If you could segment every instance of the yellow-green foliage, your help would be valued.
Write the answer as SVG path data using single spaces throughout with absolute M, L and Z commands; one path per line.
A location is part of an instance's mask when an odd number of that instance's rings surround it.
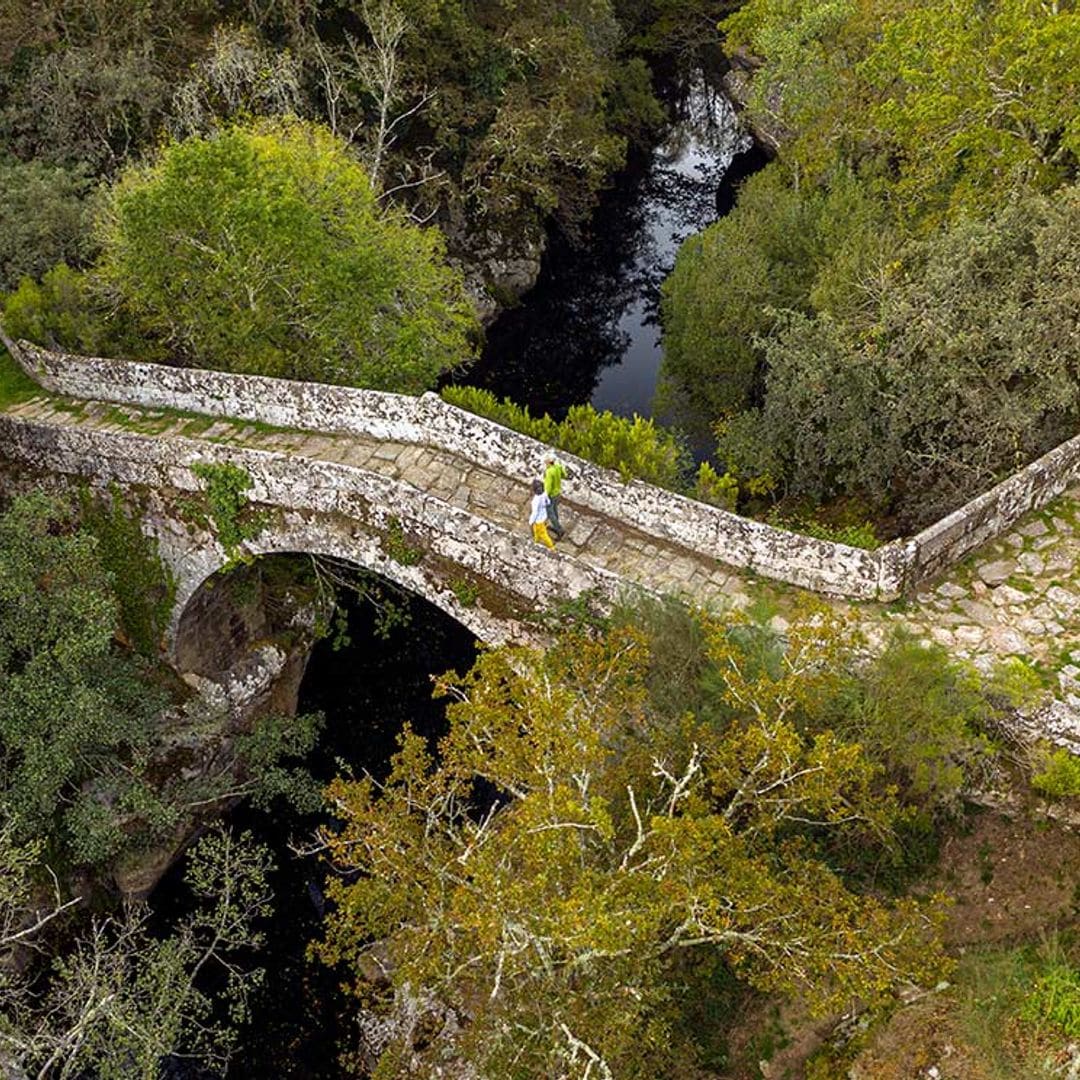
M 1032 778 L 1032 785 L 1038 790 L 1052 797 L 1071 797 L 1080 795 L 1080 758 L 1061 748 L 1050 751 L 1044 751 L 1042 767 Z
M 5 298 L 3 315 L 6 330 L 13 338 L 30 340 L 46 346 L 63 346 L 91 354 L 100 353 L 105 332 L 95 312 L 86 276 L 61 262 L 45 273 L 40 283 L 24 276 L 16 290 Z
M 207 463 L 199 462 L 192 466 L 192 472 L 204 481 L 210 516 L 216 528 L 219 541 L 231 558 L 236 554 L 240 544 L 258 533 L 261 523 L 247 514 L 248 500 L 245 493 L 251 486 L 251 477 L 243 468 L 227 463 Z
M 1080 1038 L 1080 969 L 1062 959 L 1053 959 L 1046 967 L 1036 980 L 1034 988 L 1028 997 L 1021 1012 L 1023 1018 L 1039 1026 L 1052 1028 L 1068 1039 Z
M 617 416 L 608 411 L 598 412 L 590 405 L 572 406 L 564 422 L 556 422 L 549 416 L 533 417 L 528 410 L 506 399 L 500 401 L 488 391 L 466 386 L 449 386 L 442 391 L 443 399 L 458 407 L 485 417 L 538 440 L 589 460 L 603 467 L 616 470 L 626 479 L 635 478 L 675 490 L 684 490 L 688 461 L 684 448 L 673 433 L 640 416 L 629 419 Z
M 797 992 L 818 1008 L 832 1009 L 855 996 L 870 1003 L 886 1000 L 896 979 L 935 980 L 943 970 L 932 905 L 904 899 L 891 903 L 851 887 L 819 845 L 835 833 L 874 846 L 887 836 L 898 808 L 860 746 L 800 722 L 834 688 L 850 658 L 851 634 L 838 618 L 819 608 L 792 626 L 773 666 L 755 662 L 753 627 L 701 617 L 693 626 L 731 722 L 724 725 L 654 705 L 649 641 L 637 626 L 565 631 L 546 651 L 509 646 L 485 651 L 468 674 L 439 679 L 439 693 L 448 697 L 448 732 L 436 749 L 406 728 L 386 781 L 338 778 L 328 792 L 338 823 L 322 836 L 339 869 L 327 888 L 334 905 L 318 955 L 349 969 L 364 994 L 364 954 L 375 940 L 388 957 L 393 984 L 469 1010 L 470 1026 L 454 1052 L 484 1076 L 571 1076 L 577 1042 L 589 1045 L 620 1078 L 695 1075 L 680 1064 L 694 1060 L 700 1033 L 679 1026 L 687 979 L 721 967 L 764 992 Z M 391 1042 L 377 1076 L 392 1076 L 396 1048 Z M 434 1048 L 421 1050 L 420 1072 L 430 1072 Z
M 416 393 L 429 387 L 438 375 L 471 356 L 475 316 L 465 293 L 461 273 L 448 267 L 440 231 L 415 227 L 403 213 L 380 203 L 371 182 L 344 142 L 316 124 L 263 120 L 168 144 L 151 164 L 129 168 L 115 185 L 98 229 L 103 252 L 93 271 L 94 280 L 115 307 L 127 313 L 148 337 L 170 341 L 189 361 L 202 366 Z
M 700 501 L 710 503 L 731 511 L 735 511 L 739 491 L 738 480 L 727 472 L 720 476 L 709 462 L 702 462 L 697 473 L 693 490 L 693 496 Z

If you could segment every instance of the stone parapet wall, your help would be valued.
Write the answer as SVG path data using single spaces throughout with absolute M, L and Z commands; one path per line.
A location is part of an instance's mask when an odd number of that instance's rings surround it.
M 229 463 L 244 469 L 252 480 L 247 498 L 274 511 L 262 532 L 244 546 L 253 553 L 305 552 L 349 559 L 415 592 L 452 615 L 484 641 L 499 641 L 513 632 L 518 614 L 535 609 L 550 598 L 571 598 L 591 589 L 612 602 L 626 590 L 626 582 L 606 570 L 585 565 L 568 555 L 540 548 L 526 533 L 514 533 L 389 477 L 335 462 L 293 457 L 288 453 L 226 445 L 173 436 L 164 441 L 151 435 L 66 427 L 0 414 L 0 446 L 8 458 L 96 483 L 186 493 L 202 492 L 206 486 L 191 469 L 196 463 Z M 220 547 L 165 540 L 161 550 L 177 580 L 176 614 L 180 613 L 202 582 L 228 559 Z M 497 615 L 461 605 L 449 583 L 424 564 L 441 562 L 470 572 L 519 600 L 520 612 Z M 378 541 L 394 519 L 435 558 L 404 566 L 388 555 Z
M 1063 493 L 1080 474 L 1080 436 L 1076 436 L 1057 447 L 914 536 L 906 544 L 907 579 L 911 586 L 935 576 L 981 545 L 1005 533 L 1026 513 L 1042 507 Z
M 173 409 L 303 430 L 352 432 L 377 438 L 413 442 L 424 441 L 419 410 L 421 399 L 405 395 L 257 376 L 56 353 L 23 341 L 8 345 L 29 375 L 49 391 L 73 397 L 109 401 L 153 409 Z
M 48 390 L 70 396 L 116 402 L 148 408 L 169 408 L 317 432 L 345 432 L 380 439 L 436 446 L 487 467 L 525 478 L 538 475 L 546 447 L 526 436 L 451 405 L 432 393 L 418 397 L 272 378 L 60 354 L 21 341 L 10 347 L 29 374 Z M 728 565 L 819 592 L 858 599 L 891 598 L 899 595 L 903 580 L 896 557 L 808 537 L 760 523 L 635 480 L 627 483 L 616 473 L 567 454 L 560 454 L 572 474 L 566 500 L 613 519 L 629 522 L 653 536 Z
M 618 474 L 563 453 L 572 474 L 566 500 L 613 519 L 628 522 L 657 538 L 731 566 L 822 593 L 858 599 L 892 600 L 949 567 L 975 548 L 1008 530 L 1021 515 L 1054 499 L 1080 472 L 1080 435 L 1058 447 L 912 538 L 891 543 L 872 552 L 779 529 L 635 480 L 625 483 Z M 538 475 L 546 447 L 531 438 L 448 404 L 431 392 L 420 397 L 264 377 L 68 355 L 9 340 L 8 346 L 30 375 L 49 391 L 76 397 L 109 401 L 153 409 L 167 408 L 315 432 L 350 433 L 381 440 L 430 445 L 507 474 L 526 478 Z

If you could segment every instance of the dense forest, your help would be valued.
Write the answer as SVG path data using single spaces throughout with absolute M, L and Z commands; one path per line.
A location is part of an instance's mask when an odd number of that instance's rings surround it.
M 894 0 L 366 0 L 362 3 L 0 0 L 0 291 L 6 333 L 70 351 L 421 394 L 453 376 L 447 400 L 623 473 L 787 526 L 867 545 L 925 524 L 1077 432 L 1080 418 L 1080 15 L 1073 2 Z M 260 1000 L 304 995 L 309 983 L 266 986 L 277 854 L 228 820 L 238 803 L 310 825 L 286 856 L 310 864 L 319 923 L 302 963 L 334 986 L 319 1006 L 335 1013 L 322 1073 L 285 1059 L 280 1076 L 741 1080 L 752 1078 L 1018 1080 L 1077 1076 L 1080 1006 L 1076 824 L 1080 763 L 1065 751 L 1016 743 L 1009 718 L 1045 702 L 1056 675 L 1021 659 L 980 667 L 900 632 L 871 644 L 852 615 L 802 596 L 707 612 L 673 597 L 551 605 L 530 630 L 546 644 L 489 647 L 458 671 L 428 670 L 441 713 L 434 735 L 406 723 L 381 771 L 339 759 L 329 786 L 311 772 L 326 718 L 271 710 L 237 727 L 211 685 L 174 670 L 161 647 L 175 585 L 121 492 L 39 484 L 0 459 L 0 1077 L 219 1078 L 260 1038 Z M 550 229 L 589 244 L 591 211 L 634 145 L 649 146 L 666 124 L 654 72 L 724 52 L 746 123 L 772 160 L 741 185 L 733 211 L 684 244 L 662 295 L 664 425 L 576 406 L 556 419 L 466 385 L 492 312 L 519 301 L 505 264 L 541 252 Z M 393 589 L 320 560 L 241 558 L 238 531 L 221 589 L 229 603 L 265 606 L 294 650 L 348 640 L 345 592 L 378 611 L 378 632 L 403 651 L 423 632 Z M 244 514 L 234 476 L 211 467 L 191 513 L 219 532 Z M 0 406 L 26 392 L 24 375 L 2 354 Z M 710 432 L 707 460 L 693 461 L 679 426 Z M 170 860 L 178 899 L 146 899 Z
M 765 59 L 754 71 L 747 108 L 753 120 L 778 146 L 778 160 L 746 184 L 734 213 L 686 245 L 665 288 L 666 372 L 673 392 L 716 427 L 719 459 L 750 495 L 767 490 L 810 508 L 838 500 L 873 518 L 899 517 L 902 526 L 925 525 L 1077 429 L 1080 198 L 1076 186 L 1080 164 L 1080 15 L 1072 4 L 779 3 L 751 0 L 721 24 L 727 50 Z

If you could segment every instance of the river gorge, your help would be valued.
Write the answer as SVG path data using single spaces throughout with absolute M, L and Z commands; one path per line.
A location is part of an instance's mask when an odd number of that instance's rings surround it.
M 670 119 L 655 146 L 632 148 L 625 168 L 602 195 L 587 233 L 572 238 L 552 227 L 536 286 L 489 327 L 481 359 L 459 379 L 560 418 L 571 405 L 587 403 L 623 416 L 664 414 L 656 398 L 662 358 L 659 317 L 660 287 L 672 267 L 679 244 L 733 206 L 738 181 L 764 164 L 766 156 L 741 127 L 736 112 L 719 87 L 719 72 L 696 64 L 660 78 L 658 89 Z M 322 640 L 314 647 L 300 687 L 298 711 L 323 713 L 327 724 L 308 766 L 321 783 L 341 774 L 385 776 L 398 736 L 406 723 L 435 742 L 444 728 L 443 704 L 432 700 L 432 675 L 450 669 L 466 671 L 477 653 L 471 633 L 425 601 L 401 595 L 392 598 L 407 611 L 407 622 L 382 634 L 378 610 L 366 599 L 342 594 L 347 634 Z M 356 1003 L 345 999 L 336 974 L 306 956 L 308 943 L 320 936 L 324 901 L 321 884 L 327 869 L 316 855 L 302 854 L 325 817 L 301 815 L 280 804 L 267 813 L 242 804 L 228 815 L 233 829 L 248 830 L 275 852 L 275 910 L 259 960 L 267 971 L 230 1072 L 238 1076 L 275 1076 L 322 1080 L 339 1076 L 338 1053 L 356 1043 Z M 151 897 L 163 929 L 183 909 L 183 859 L 164 878 Z M 170 1068 L 176 1080 L 210 1080 L 175 1062 Z

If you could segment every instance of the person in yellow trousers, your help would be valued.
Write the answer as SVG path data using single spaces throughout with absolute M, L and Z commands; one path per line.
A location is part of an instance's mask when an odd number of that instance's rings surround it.
M 536 542 L 541 543 L 550 549 L 554 549 L 555 545 L 548 531 L 547 525 L 549 500 L 545 492 L 543 482 L 535 479 L 532 486 L 533 493 L 529 523 L 532 528 L 533 537 Z

